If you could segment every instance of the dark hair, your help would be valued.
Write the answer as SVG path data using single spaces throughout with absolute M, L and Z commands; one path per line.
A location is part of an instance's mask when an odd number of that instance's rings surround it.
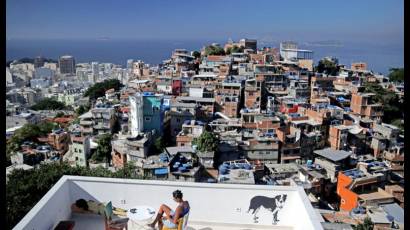
M 175 190 L 173 193 L 173 197 L 178 199 L 182 199 L 183 195 L 181 191 L 179 190 Z
M 75 204 L 76 206 L 85 210 L 88 211 L 88 206 L 87 202 L 83 199 L 78 199 L 80 200 L 77 200 Z

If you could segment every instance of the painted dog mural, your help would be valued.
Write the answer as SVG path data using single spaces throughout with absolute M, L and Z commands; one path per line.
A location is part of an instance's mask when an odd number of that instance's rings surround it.
M 282 195 L 278 195 L 272 198 L 264 196 L 256 196 L 251 199 L 250 202 L 249 208 L 247 212 L 249 213 L 251 209 L 254 216 L 254 223 L 258 223 L 258 222 L 259 216 L 258 218 L 257 214 L 262 206 L 263 207 L 271 212 L 272 212 L 273 216 L 272 224 L 276 225 L 278 221 L 279 221 L 277 216 L 280 209 L 282 209 L 288 195 L 284 194 Z

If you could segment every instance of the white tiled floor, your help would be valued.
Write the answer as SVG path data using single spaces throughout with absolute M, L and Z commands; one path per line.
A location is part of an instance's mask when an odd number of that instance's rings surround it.
M 263 229 L 292 229 L 291 227 L 287 228 L 286 227 L 264 226 L 255 226 L 235 225 L 222 223 L 200 222 L 190 221 L 192 222 L 188 222 L 188 226 L 186 230 L 240 230 Z M 91 214 L 73 214 L 71 219 L 75 221 L 75 225 L 74 229 L 77 230 L 100 229 L 104 230 L 104 220 L 102 216 Z M 150 229 L 145 227 L 142 225 L 138 225 L 129 220 L 128 225 L 128 230 Z

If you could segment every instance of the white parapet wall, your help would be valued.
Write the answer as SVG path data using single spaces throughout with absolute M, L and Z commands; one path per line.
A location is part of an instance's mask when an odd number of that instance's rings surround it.
M 174 208 L 178 205 L 172 200 L 172 192 L 177 189 L 182 190 L 185 200 L 189 201 L 191 208 L 188 225 L 196 223 L 205 226 L 238 226 L 238 228 L 257 229 L 323 229 L 320 223 L 321 219 L 311 205 L 305 193 L 301 187 L 281 186 L 251 185 L 221 184 L 141 180 L 69 176 L 64 176 L 36 205 L 20 222 L 14 229 L 51 229 L 61 220 L 70 219 L 70 205 L 80 198 L 105 202 L 112 201 L 113 206 L 128 209 L 138 205 L 147 205 L 157 209 L 162 203 Z M 277 214 L 277 221 L 274 221 L 275 214 Z M 257 209 L 256 214 L 251 213 Z

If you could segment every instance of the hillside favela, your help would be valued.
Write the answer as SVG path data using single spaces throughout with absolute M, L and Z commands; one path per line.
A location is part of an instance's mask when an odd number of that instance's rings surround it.
M 96 55 L 93 61 L 85 61 L 70 52 L 47 56 L 42 54 L 8 59 L 6 65 L 6 211 L 7 229 L 168 229 L 207 230 L 260 229 L 404 229 L 404 67 L 392 65 L 384 74 L 374 70 L 365 58 L 355 57 L 351 63 L 336 56 L 321 56 L 315 52 L 323 46 L 309 46 L 297 39 L 284 39 L 270 46 L 251 36 L 233 39 L 226 36 L 224 42 L 207 42 L 192 50 L 181 43 L 164 54 L 167 58 L 159 64 L 149 63 L 136 53 L 134 58 L 124 57 L 121 63 L 104 62 Z M 111 38 L 100 38 L 95 42 L 105 42 Z

